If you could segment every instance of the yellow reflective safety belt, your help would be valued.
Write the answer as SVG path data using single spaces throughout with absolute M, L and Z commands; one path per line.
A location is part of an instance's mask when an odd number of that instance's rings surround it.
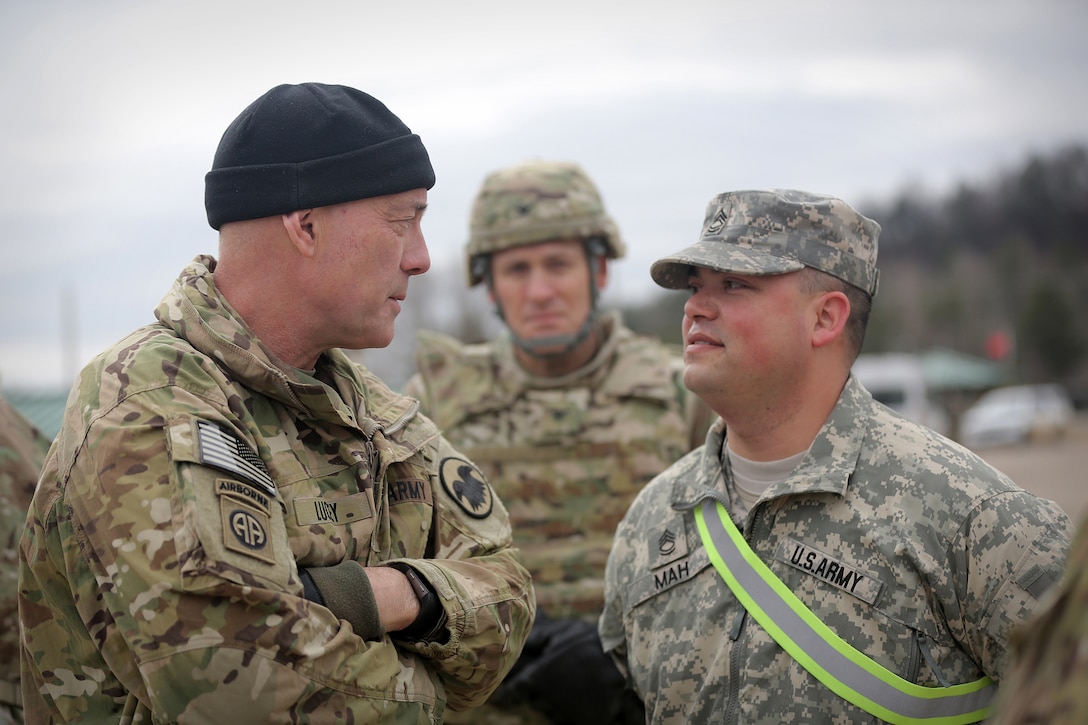
M 868 657 L 835 634 L 771 571 L 750 547 L 720 501 L 708 499 L 694 509 L 695 522 L 712 564 L 740 602 L 777 643 L 812 675 L 839 696 L 878 718 L 897 725 L 966 725 L 984 720 L 997 687 L 988 676 L 974 682 L 944 687 L 928 687 L 907 681 Z

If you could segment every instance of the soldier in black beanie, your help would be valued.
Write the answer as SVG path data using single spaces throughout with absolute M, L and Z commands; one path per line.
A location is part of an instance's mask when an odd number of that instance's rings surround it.
M 378 100 L 351 87 L 306 83 L 298 85 L 280 85 L 270 90 L 245 109 L 224 133 L 206 180 L 205 204 L 210 225 L 217 230 L 225 223 L 286 213 L 302 208 L 324 206 L 434 186 L 435 176 L 422 141 Z
M 536 605 L 530 578 L 512 546 L 508 514 L 479 469 L 451 446 L 413 400 L 397 394 L 339 349 L 387 346 L 411 279 L 431 264 L 420 224 L 435 176 L 422 141 L 377 99 L 349 87 L 308 83 L 275 87 L 244 110 L 223 135 L 206 180 L 207 221 L 219 232 L 219 258 L 203 254 L 190 263 L 155 311 L 156 320 L 98 356 L 82 371 L 33 500 L 20 556 L 21 653 L 26 721 L 438 723 L 447 709 L 468 709 L 485 701 L 515 663 L 532 625 Z

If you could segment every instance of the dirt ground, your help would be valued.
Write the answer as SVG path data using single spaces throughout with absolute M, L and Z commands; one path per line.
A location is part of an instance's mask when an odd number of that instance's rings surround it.
M 1056 440 L 1033 442 L 1018 445 L 979 449 L 977 453 L 1024 488 L 1058 503 L 1077 524 L 1088 515 L 1088 412 L 1080 412 L 1073 428 L 1065 437 Z

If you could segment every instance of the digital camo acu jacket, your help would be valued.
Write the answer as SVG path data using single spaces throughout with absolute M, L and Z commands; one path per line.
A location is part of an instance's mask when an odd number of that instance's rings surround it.
M 634 334 L 613 315 L 603 320 L 607 340 L 590 363 L 569 375 L 556 378 L 534 377 L 517 364 L 509 339 L 471 346 L 437 333 L 421 333 L 417 349 L 417 375 L 406 385 L 406 394 L 416 397 L 448 438 L 484 471 L 510 512 L 515 541 L 532 576 L 539 607 L 551 617 L 581 617 L 596 623 L 603 601 L 603 573 L 615 528 L 639 490 L 652 478 L 703 441 L 712 413 L 681 384 L 682 360 L 660 341 Z
M 19 678 L 19 641 L 17 595 L 18 585 L 18 545 L 31 499 L 50 444 L 49 439 L 8 402 L 0 397 L 0 722 L 4 722 L 3 708 L 18 702 Z
M 985 675 L 999 681 L 1004 671 L 1009 630 L 1030 616 L 1047 585 L 1058 580 L 1069 548 L 1070 522 L 1057 505 L 1027 493 L 965 449 L 875 403 L 852 377 L 822 430 L 791 477 L 768 490 L 744 520 L 733 518 L 760 559 L 832 630 L 868 656 L 909 681 L 933 686 L 971 682 Z M 690 506 L 710 496 L 733 500 L 733 485 L 721 458 L 723 430 L 719 424 L 708 436 L 706 446 L 688 455 L 645 488 L 618 529 L 606 576 L 606 603 L 599 627 L 605 648 L 613 652 L 644 700 L 652 723 L 866 723 L 876 719 L 834 695 L 791 658 L 746 613 L 711 564 L 694 524 Z
M 1026 626 L 1015 633 L 1013 638 L 1011 664 L 987 725 L 1082 725 L 1088 721 L 1088 519 L 1082 519 L 1060 584 L 1047 595 L 1046 604 Z
M 81 374 L 34 500 L 22 549 L 20 616 L 25 629 L 23 690 L 29 721 L 116 721 L 123 708 L 139 722 L 260 723 L 438 723 L 446 704 L 463 708 L 485 700 L 514 662 L 532 624 L 531 582 L 511 547 L 507 512 L 469 465 L 414 408 L 336 350 L 321 356 L 314 377 L 278 365 L 214 290 L 211 257 L 199 257 L 185 270 L 156 311 L 159 323 L 140 329 L 99 357 Z M 351 558 L 367 566 L 407 559 L 436 589 L 448 618 L 448 643 L 408 645 L 390 640 L 364 641 L 327 609 L 304 599 L 297 566 L 330 566 Z M 260 457 L 248 467 L 237 463 L 217 431 L 233 436 Z M 253 471 L 264 467 L 273 486 L 267 490 Z

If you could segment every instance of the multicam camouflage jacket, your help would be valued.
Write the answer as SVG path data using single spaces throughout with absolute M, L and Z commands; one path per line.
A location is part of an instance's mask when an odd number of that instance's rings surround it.
M 19 639 L 17 595 L 18 585 L 18 545 L 31 499 L 50 444 L 49 439 L 7 401 L 0 397 L 0 711 L 19 702 Z M 4 715 L 0 712 L 0 722 L 4 722 Z
M 1009 630 L 1032 615 L 1047 584 L 1058 580 L 1069 549 L 1070 521 L 1057 505 L 1027 493 L 969 451 L 879 405 L 853 377 L 801 463 L 787 479 L 770 487 L 743 520 L 732 517 L 757 555 L 816 616 L 851 645 L 903 679 L 927 686 L 973 682 L 986 675 L 999 682 L 1004 671 Z M 789 656 L 747 613 L 711 564 L 693 521 L 692 506 L 706 498 L 737 501 L 730 471 L 722 459 L 723 431 L 719 424 L 708 436 L 705 448 L 692 452 L 646 487 L 620 525 L 607 569 L 605 610 L 599 627 L 603 644 L 629 674 L 653 723 L 867 723 L 877 719 L 838 697 Z
M 614 316 L 605 318 L 606 342 L 589 364 L 569 375 L 556 378 L 531 377 L 516 361 L 508 338 L 487 344 L 466 345 L 438 333 L 420 333 L 417 350 L 417 374 L 406 384 L 406 394 L 417 398 L 445 435 L 483 470 L 510 511 L 515 541 L 532 576 L 539 607 L 551 617 L 577 617 L 596 622 L 603 602 L 603 573 L 615 528 L 637 493 L 649 480 L 703 441 L 711 416 L 702 402 L 681 384 L 682 363 L 678 355 L 657 340 L 635 335 Z
M 22 549 L 20 617 L 25 630 L 23 691 L 29 721 L 122 721 L 267 723 L 440 723 L 444 707 L 469 707 L 486 699 L 515 661 L 532 624 L 533 596 L 529 578 L 511 546 L 507 513 L 475 470 L 405 398 L 394 393 L 336 349 L 322 355 L 312 376 L 282 365 L 257 341 L 214 288 L 214 259 L 199 256 L 183 273 L 155 312 L 159 323 L 140 329 L 97 358 L 81 373 L 33 502 Z M 448 619 L 445 643 L 395 643 L 387 634 L 367 642 L 328 609 L 305 599 L 298 568 L 335 565 L 350 558 L 368 567 L 405 559 L 435 588 Z

